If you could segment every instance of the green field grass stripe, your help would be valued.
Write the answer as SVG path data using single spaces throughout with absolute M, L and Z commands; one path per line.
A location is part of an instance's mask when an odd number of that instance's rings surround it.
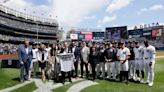
M 24 86 L 10 92 L 31 92 L 36 89 L 37 89 L 37 88 L 34 82 L 30 83 Z
M 87 81 L 80 82 L 76 84 L 69 88 L 66 92 L 79 92 L 83 89 L 93 85 L 97 85 L 98 83 L 91 81 L 85 80 Z
M 33 82 L 34 81 L 27 81 L 21 84 L 18 84 L 14 86 L 1 90 L 0 91 L 1 92 L 9 92 L 19 88 L 24 86 Z
M 64 86 L 63 84 L 59 83 L 55 85 L 54 85 L 52 89 L 54 89 Z M 84 80 L 85 79 L 78 78 L 80 79 L 73 79 L 72 82 L 76 82 Z M 67 85 L 71 83 L 67 82 L 64 84 Z
M 104 80 L 100 80 L 98 79 L 95 81 L 99 83 L 99 85 L 97 85 L 91 86 L 80 91 L 83 92 L 164 92 L 163 90 L 164 88 L 164 84 L 163 86 L 164 80 L 163 81 L 164 75 L 164 67 L 163 69 L 164 63 L 164 59 L 158 59 L 160 60 L 156 60 L 155 67 L 155 78 L 153 87 L 149 87 L 147 84 L 143 84 L 131 82 L 127 85 L 124 83 L 119 82 L 115 82 Z
M 83 79 L 81 80 L 75 81 L 72 83 L 68 83 L 62 86 L 52 90 L 54 92 L 65 92 L 72 86 L 80 82 L 85 81 Z M 75 91 L 74 90 L 74 92 L 75 92 Z
M 5 68 L 0 68 L 0 90 L 3 89 L 10 87 L 11 87 L 20 83 L 19 81 L 20 71 L 19 69 Z
M 159 59 L 164 58 L 164 55 L 160 56 L 156 56 L 156 59 Z

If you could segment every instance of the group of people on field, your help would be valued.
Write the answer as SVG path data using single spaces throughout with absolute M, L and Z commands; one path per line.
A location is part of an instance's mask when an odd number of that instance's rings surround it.
M 92 44 L 88 44 L 88 42 L 82 41 L 62 42 L 64 43 L 47 44 L 39 43 L 41 44 L 35 43 L 37 44 L 29 45 L 29 40 L 25 40 L 24 44 L 19 46 L 18 51 L 19 58 L 21 71 L 21 74 L 20 79 L 22 83 L 25 80 L 30 80 L 32 75 L 32 77 L 38 77 L 37 72 L 36 74 L 37 68 L 38 65 L 39 67 L 38 69 L 41 74 L 41 77 L 43 81 L 47 78 L 48 79 L 54 79 L 54 81 L 61 81 L 64 85 L 65 81 L 65 80 L 68 76 L 69 82 L 72 82 L 72 78 L 77 78 L 79 77 L 84 78 L 95 81 L 96 78 L 106 79 L 115 81 L 119 81 L 123 82 L 125 81 L 128 85 L 129 81 L 133 81 L 142 83 L 146 83 L 150 86 L 153 86 L 154 75 L 154 71 L 155 57 L 156 51 L 154 46 L 150 45 L 148 41 L 144 41 L 143 43 L 139 43 L 136 41 L 130 41 L 126 42 L 120 41 L 119 42 L 113 41 L 105 41 L 98 44 L 96 42 L 92 42 Z M 72 58 L 73 66 L 71 71 L 64 72 L 66 71 L 61 71 L 60 62 L 64 62 L 59 59 L 59 56 L 62 53 L 72 53 L 73 55 L 73 60 Z M 25 77 L 24 70 L 26 71 L 26 75 Z M 146 77 L 145 79 L 145 75 L 146 73 Z M 85 66 L 85 71 L 84 69 Z

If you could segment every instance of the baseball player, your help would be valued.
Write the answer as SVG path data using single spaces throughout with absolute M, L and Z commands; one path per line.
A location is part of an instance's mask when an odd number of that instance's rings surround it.
M 117 46 L 117 42 L 114 42 L 113 44 L 114 54 L 113 58 L 114 64 L 114 66 L 112 66 L 113 70 L 112 72 L 114 81 L 120 73 L 120 63 L 117 58 L 118 47 Z
M 128 60 L 129 59 L 130 51 L 126 46 L 125 48 L 125 44 L 122 42 L 120 42 L 120 44 L 121 48 L 119 49 L 117 53 L 118 59 L 120 62 L 121 63 L 120 68 L 120 81 L 124 80 L 123 79 L 123 76 L 126 80 L 127 85 L 128 83 L 128 73 L 129 69 Z
M 150 45 L 148 41 L 144 41 L 145 48 L 144 49 L 144 57 L 146 65 L 146 76 L 147 82 L 149 86 L 153 86 L 154 74 L 154 69 L 155 61 L 155 57 L 156 51 L 154 46 Z
M 100 72 L 101 69 L 102 72 L 100 76 L 100 77 L 104 78 L 105 76 L 105 60 L 104 55 L 105 47 L 105 43 L 103 43 L 100 45 L 99 56 L 99 62 L 101 63 L 97 64 L 97 76 Z
M 129 58 L 129 79 L 130 79 L 134 80 L 135 72 L 135 60 L 134 47 L 134 43 L 135 45 L 134 41 L 132 42 L 130 41 L 128 42 L 130 46 L 129 45 L 129 49 L 131 54 Z
M 143 58 L 144 54 L 144 50 L 142 46 L 139 46 L 138 42 L 135 42 L 135 46 L 134 50 L 135 56 L 135 68 L 137 76 L 133 79 L 136 81 L 141 81 L 139 82 L 144 83 L 144 58 L 143 60 L 144 56 Z M 140 73 L 140 71 L 142 76 L 141 78 Z
M 112 44 L 109 43 L 105 46 L 107 46 L 107 48 L 104 52 L 105 57 L 104 55 L 105 59 L 107 68 L 107 79 L 111 79 L 111 74 L 112 72 L 110 71 L 113 71 L 111 67 L 111 65 L 112 67 L 114 63 L 113 60 L 113 51 Z

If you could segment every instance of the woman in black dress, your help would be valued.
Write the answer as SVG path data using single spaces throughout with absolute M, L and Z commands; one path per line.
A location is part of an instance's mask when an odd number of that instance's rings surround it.
M 45 46 L 46 45 L 42 44 L 41 43 L 40 48 L 37 54 L 37 58 L 39 63 L 39 67 L 41 68 L 42 79 L 44 82 L 45 78 L 45 74 L 46 62 L 48 62 L 50 58 L 49 55 L 48 51 L 45 50 Z
M 95 46 L 94 46 L 90 49 L 92 49 L 92 52 L 90 54 L 89 59 L 90 57 L 89 62 L 90 63 L 92 70 L 92 75 L 93 79 L 92 80 L 94 81 L 96 77 L 96 73 L 95 69 L 98 62 L 99 56 L 98 58 L 99 54 L 98 56 L 98 51 L 97 51 Z

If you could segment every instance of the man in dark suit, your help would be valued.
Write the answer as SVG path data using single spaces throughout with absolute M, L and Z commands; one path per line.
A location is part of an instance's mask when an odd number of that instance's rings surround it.
M 29 72 L 30 65 L 32 58 L 32 48 L 29 44 L 29 41 L 27 40 L 25 40 L 23 45 L 20 45 L 18 49 L 18 56 L 19 58 L 21 71 L 20 76 L 20 81 L 23 82 L 24 82 L 25 79 L 28 80 Z M 26 70 L 26 78 L 24 75 L 24 70 Z
M 80 42 L 78 46 L 74 43 L 73 46 L 72 50 L 74 54 L 75 59 L 74 62 L 75 72 L 75 76 L 73 77 L 77 78 L 78 76 L 78 65 L 80 58 L 81 54 L 80 50 L 81 52 L 80 46 Z

